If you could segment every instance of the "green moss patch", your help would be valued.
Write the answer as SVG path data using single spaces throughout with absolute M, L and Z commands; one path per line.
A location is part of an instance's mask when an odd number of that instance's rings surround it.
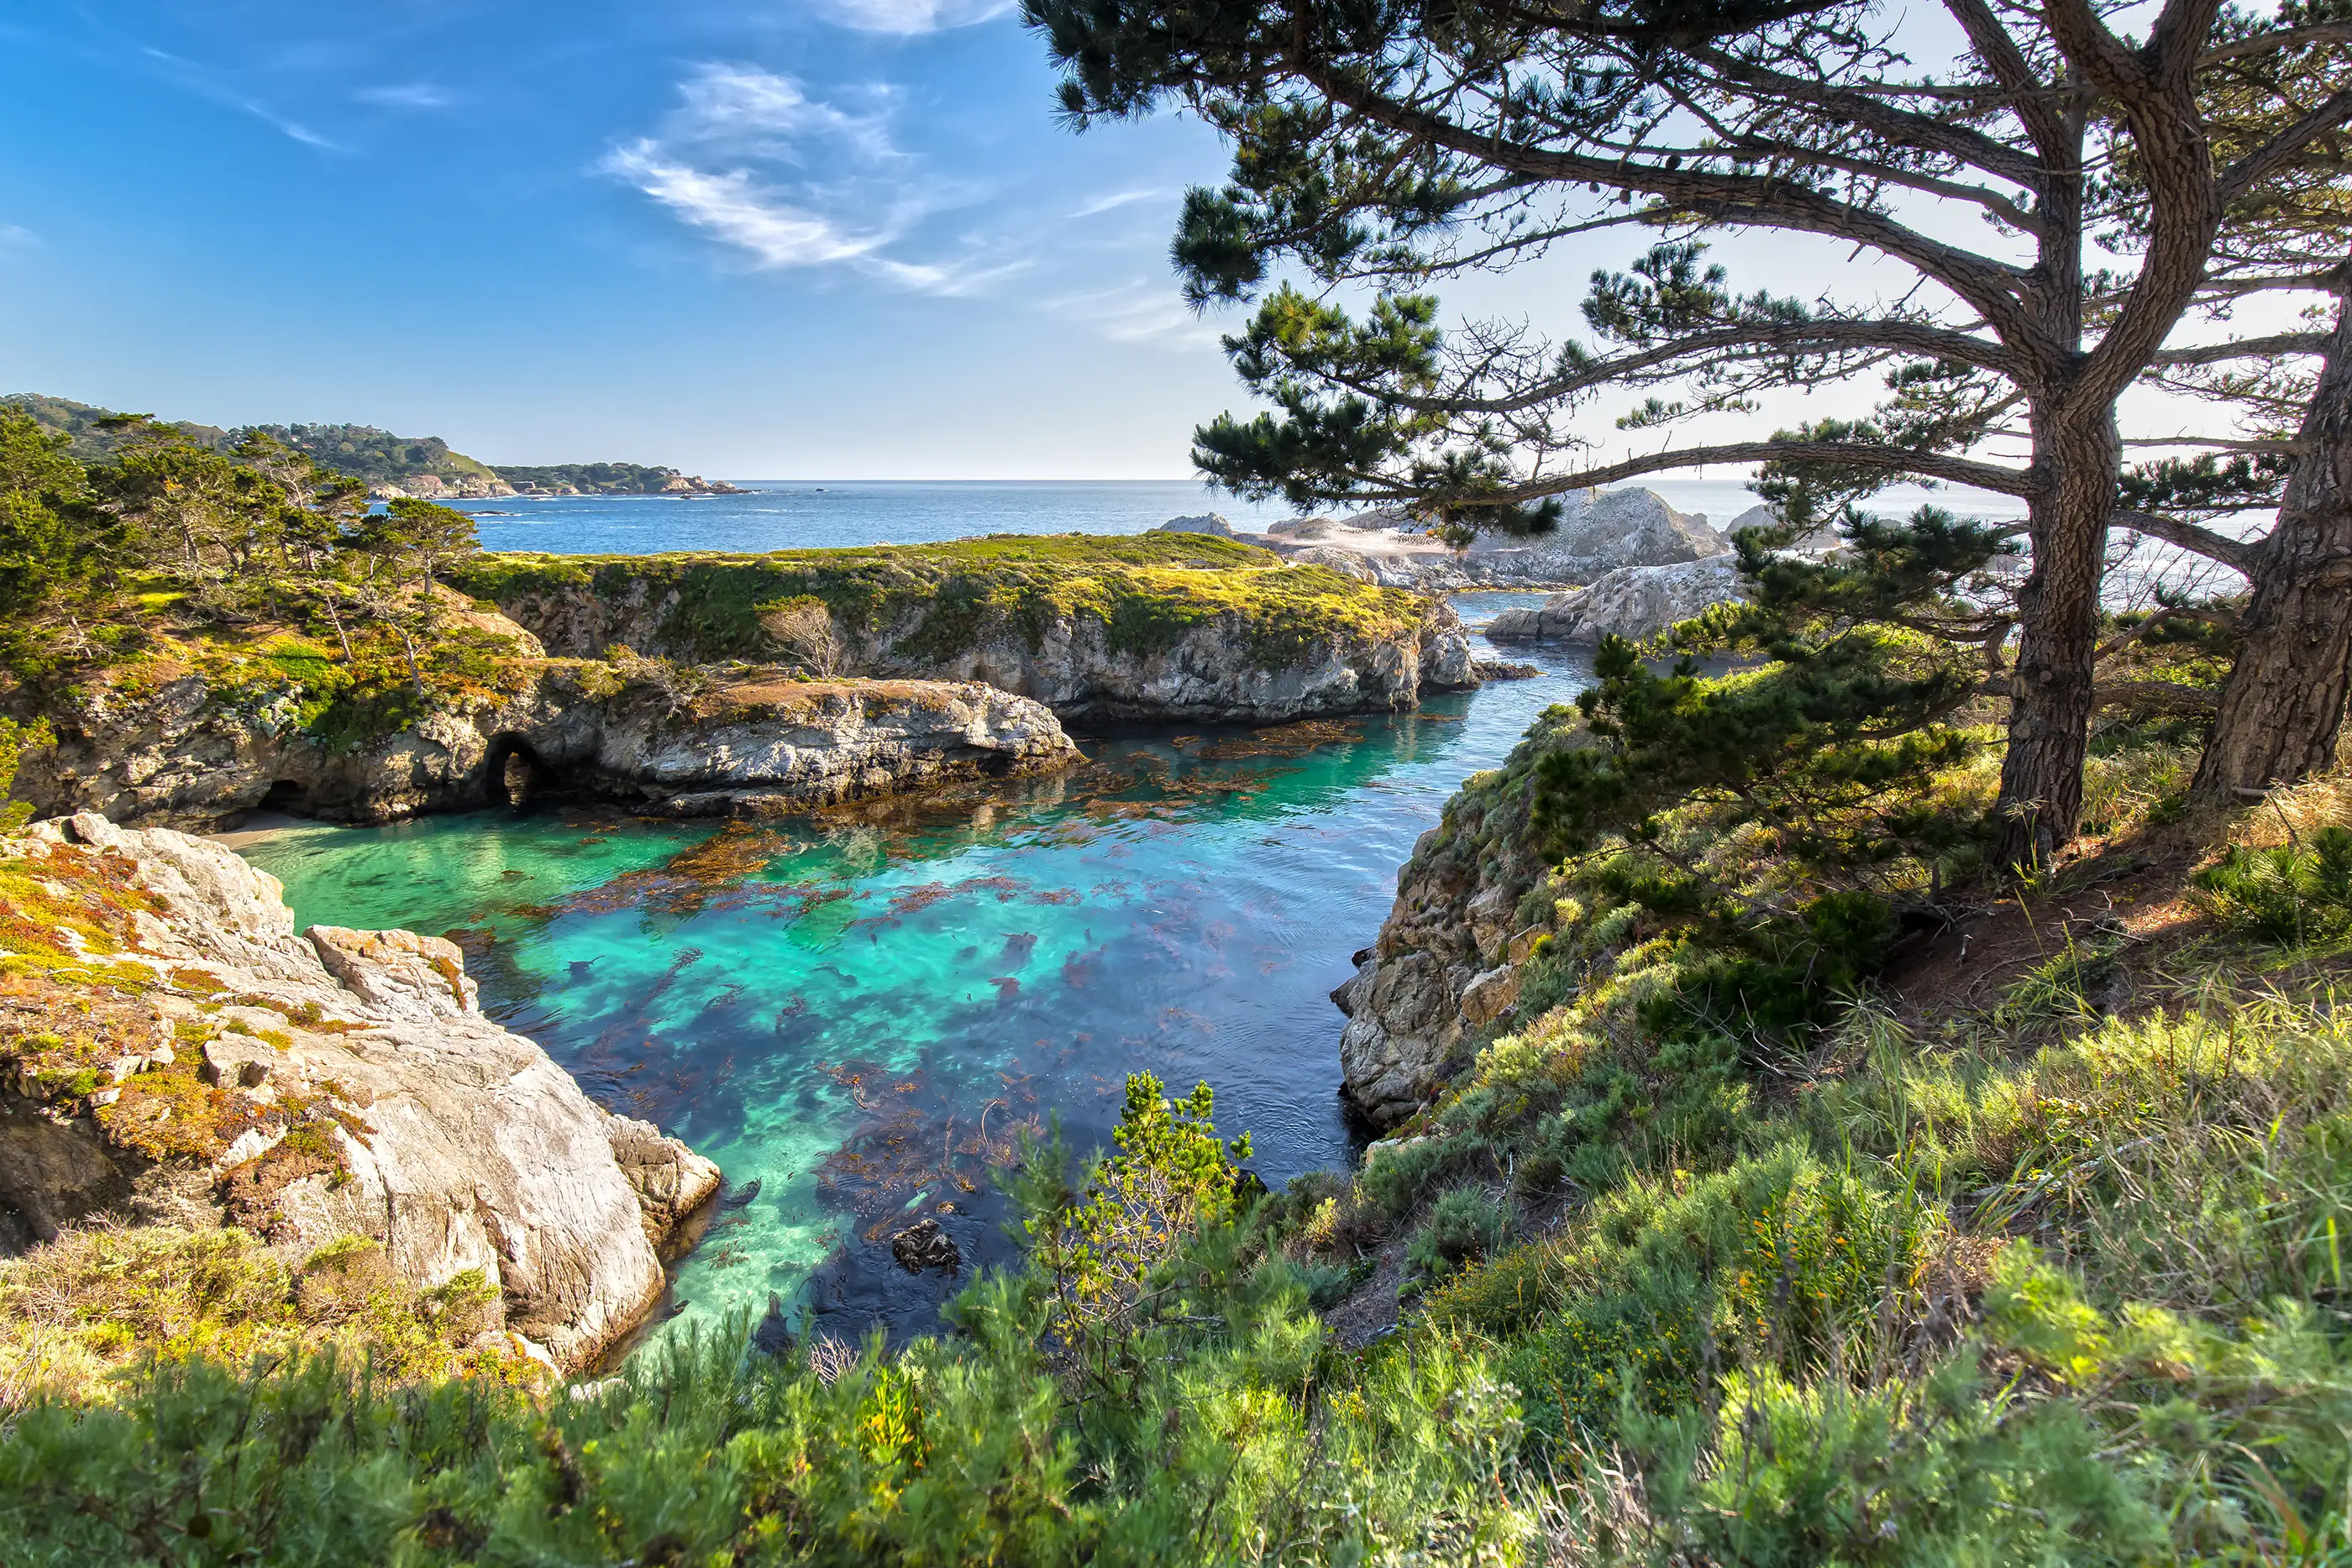
M 1139 536 L 998 536 L 943 544 L 777 552 L 764 556 L 677 555 L 615 557 L 485 554 L 457 569 L 456 586 L 518 614 L 530 600 L 585 593 L 623 612 L 659 607 L 653 653 L 694 662 L 766 658 L 776 649 L 767 619 L 814 600 L 854 632 L 890 634 L 899 656 L 944 662 L 1008 631 L 1037 647 L 1054 624 L 1095 621 L 1117 653 L 1145 654 L 1167 651 L 1194 630 L 1218 622 L 1233 627 L 1255 667 L 1276 668 L 1336 641 L 1388 642 L 1414 634 L 1426 611 L 1425 601 L 1405 591 L 1375 587 L 1320 567 L 1292 567 L 1253 547 L 1209 536 L 1147 533 Z

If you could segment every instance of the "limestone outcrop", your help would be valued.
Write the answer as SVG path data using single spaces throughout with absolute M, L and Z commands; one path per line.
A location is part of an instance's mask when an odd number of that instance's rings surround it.
M 13 1070 L 0 1116 L 0 1239 L 13 1250 L 88 1219 L 230 1223 L 257 1235 L 293 1262 L 345 1236 L 373 1240 L 402 1276 L 425 1288 L 477 1270 L 497 1289 L 500 1325 L 569 1370 L 585 1365 L 645 1318 L 664 1291 L 663 1250 L 719 1184 L 717 1167 L 650 1125 L 603 1111 L 535 1044 L 482 1016 L 457 946 L 436 937 L 319 926 L 299 936 L 277 882 L 220 845 L 168 830 L 127 831 L 89 812 L 0 840 L 0 856 L 41 891 L 51 941 L 87 950 L 85 971 L 54 962 L 0 1003 L 0 1044 Z
M 1324 565 L 1381 585 L 1432 591 L 1504 587 L 1537 587 L 1587 584 L 1615 570 L 1701 560 L 1725 552 L 1729 546 L 1701 514 L 1683 514 L 1648 488 L 1573 492 L 1562 497 L 1563 516 L 1552 532 L 1535 536 L 1480 535 L 1466 549 L 1455 550 L 1426 536 L 1405 513 L 1387 507 L 1340 518 L 1317 517 L 1275 524 L 1262 535 L 1236 534 L 1235 538 L 1269 549 L 1295 561 Z
M 1360 954 L 1357 973 L 1331 994 L 1347 1020 L 1339 1040 L 1344 1095 L 1373 1126 L 1385 1130 L 1409 1119 L 1469 1059 L 1478 1042 L 1506 1028 L 1517 1005 L 1521 967 L 1551 925 L 1552 911 L 1539 894 L 1548 869 L 1531 824 L 1531 785 L 1541 757 L 1583 741 L 1577 719 L 1559 709 L 1561 716 L 1540 721 L 1501 769 L 1475 776 L 1448 802 L 1441 825 L 1423 834 L 1399 875 L 1397 898 L 1372 946 Z
M 754 667 L 685 674 L 657 666 L 522 657 L 504 662 L 491 685 L 437 704 L 402 728 L 344 744 L 282 713 L 226 700 L 199 675 L 189 674 L 131 704 L 100 693 L 52 720 L 58 744 L 27 755 L 15 793 L 47 816 L 91 810 L 121 822 L 212 827 L 264 806 L 340 821 L 375 822 L 560 791 L 595 794 L 672 814 L 769 813 L 963 779 L 1041 772 L 1081 760 L 1052 713 L 1040 704 L 981 684 L 798 680 L 789 672 Z
M 1494 641 L 1554 640 L 1594 643 L 1611 633 L 1641 643 L 1719 603 L 1737 601 L 1745 597 L 1737 569 L 1737 557 L 1726 554 L 1697 561 L 1625 569 L 1607 574 L 1588 587 L 1554 595 L 1540 608 L 1504 611 L 1488 624 L 1485 633 Z
M 1214 572 L 1188 573 L 1181 582 L 1143 577 L 1140 590 L 1160 589 L 1157 623 L 1143 623 L 1141 602 L 1098 611 L 1083 583 L 1060 601 L 1041 593 L 1034 607 L 1002 611 L 979 591 L 952 582 L 943 593 L 881 598 L 867 619 L 806 597 L 789 600 L 726 633 L 727 652 L 880 679 L 980 683 L 1042 704 L 1065 721 L 1275 723 L 1347 713 L 1412 708 L 1423 691 L 1475 685 L 1468 634 L 1444 601 L 1370 590 L 1360 581 L 1286 566 L 1255 550 L 1234 551 L 1251 566 L 1234 570 L 1228 584 L 1244 592 L 1265 592 L 1265 601 L 1226 609 Z M 596 658 L 622 647 L 677 660 L 712 655 L 698 600 L 720 592 L 656 559 L 643 567 L 611 565 L 576 580 L 511 580 L 499 586 L 499 607 L 559 655 Z M 1307 605 L 1291 613 L 1263 580 L 1298 584 L 1297 600 L 1328 599 L 1327 615 Z M 715 561 L 709 570 L 752 576 L 769 569 L 755 557 Z

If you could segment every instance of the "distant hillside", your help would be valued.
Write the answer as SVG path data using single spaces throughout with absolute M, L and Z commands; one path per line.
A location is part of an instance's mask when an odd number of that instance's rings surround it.
M 597 463 L 525 467 L 500 467 L 498 476 L 523 494 L 652 494 L 730 489 L 733 487 L 710 485 L 698 477 L 684 476 L 673 468 L 618 463 Z
M 734 487 L 683 475 L 674 468 L 613 462 L 499 469 L 452 449 L 438 436 L 401 436 L 376 427 L 356 424 L 273 424 L 227 429 L 191 423 L 176 423 L 187 440 L 222 450 L 257 428 L 328 468 L 365 480 L 374 492 L 435 497 L 486 497 L 516 494 L 729 494 Z M 25 409 L 44 426 L 68 434 L 73 455 L 85 462 L 103 461 L 124 442 L 124 434 L 100 427 L 115 412 L 42 393 L 0 395 L 0 402 Z
M 122 434 L 99 429 L 98 421 L 117 415 L 117 412 L 65 399 L 33 393 L 17 393 L 0 396 L 0 402 L 26 410 L 42 426 L 69 435 L 71 455 L 84 463 L 99 462 L 110 457 L 124 440 Z M 208 425 L 184 423 L 178 427 L 195 444 L 218 448 L 232 443 L 232 433 Z

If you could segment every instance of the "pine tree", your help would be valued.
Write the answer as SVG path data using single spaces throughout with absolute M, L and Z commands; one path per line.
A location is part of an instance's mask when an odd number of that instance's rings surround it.
M 2220 0 L 2168 0 L 2136 40 L 2084 0 L 2027 8 L 1946 0 L 1968 51 L 1955 69 L 1916 70 L 1903 54 L 1895 13 L 1872 4 L 1612 0 L 1571 9 L 1476 0 L 1293 0 L 1212 6 L 1188 0 L 1024 0 L 1064 73 L 1063 108 L 1079 125 L 1177 102 L 1198 112 L 1234 144 L 1232 182 L 1189 194 L 1173 251 L 1194 302 L 1260 298 L 1256 318 L 1230 341 L 1237 370 L 1278 412 L 1202 427 L 1195 458 L 1212 477 L 1250 495 L 1392 499 L 1448 528 L 1541 528 L 1561 492 L 1696 465 L 1810 460 L 1890 482 L 1905 476 L 1965 482 L 2027 499 L 2031 544 L 2003 773 L 2005 860 L 2040 862 L 2074 831 L 2093 690 L 2100 580 L 2123 458 L 2115 410 L 2191 304 L 2231 205 L 2352 116 L 2352 88 L 2337 88 L 2239 157 L 2217 160 L 2199 103 Z M 1429 282 L 1534 258 L 1570 236 L 1632 224 L 1673 235 L 1628 277 L 1599 278 L 1586 312 L 1600 350 L 1489 325 L 1440 332 Z M 1685 390 L 1635 412 L 1636 426 L 1756 409 L 1767 391 L 1874 371 L 1895 382 L 1880 418 L 1591 463 L 1570 416 L 1602 386 L 1675 382 Z M 1802 233 L 1855 245 L 1915 271 L 1924 287 L 1893 307 L 1738 296 L 1673 240 L 1752 229 Z M 2148 237 L 2126 284 L 2100 276 L 2088 256 L 2099 196 L 2084 168 L 2127 156 L 2142 181 Z M 1322 289 L 1360 284 L 1381 295 L 1362 319 L 1275 278 L 1286 260 Z M 2232 37 L 2231 59 L 2257 60 L 2311 37 L 2289 25 Z M 2023 440 L 2025 461 L 1998 464 L 1970 454 L 1997 433 Z M 1906 221 L 1925 202 L 1935 225 Z

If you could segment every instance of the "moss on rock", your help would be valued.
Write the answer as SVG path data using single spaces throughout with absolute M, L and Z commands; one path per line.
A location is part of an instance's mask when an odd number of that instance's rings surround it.
M 1262 549 L 1211 536 L 1156 533 L 1134 536 L 997 536 L 938 544 L 783 551 L 757 556 L 688 554 L 617 557 L 487 554 L 467 560 L 454 578 L 459 589 L 515 613 L 527 604 L 586 593 L 609 612 L 616 640 L 667 657 L 701 663 L 771 657 L 776 650 L 771 618 L 814 600 L 854 635 L 887 636 L 901 657 L 945 661 L 1009 632 L 1036 649 L 1057 624 L 1095 621 L 1113 652 L 1144 655 L 1168 651 L 1197 628 L 1229 620 L 1255 667 L 1275 669 L 1337 639 L 1390 641 L 1412 637 L 1427 609 L 1420 596 L 1359 581 L 1324 568 L 1291 566 Z M 591 655 L 604 648 L 572 645 L 555 651 Z

